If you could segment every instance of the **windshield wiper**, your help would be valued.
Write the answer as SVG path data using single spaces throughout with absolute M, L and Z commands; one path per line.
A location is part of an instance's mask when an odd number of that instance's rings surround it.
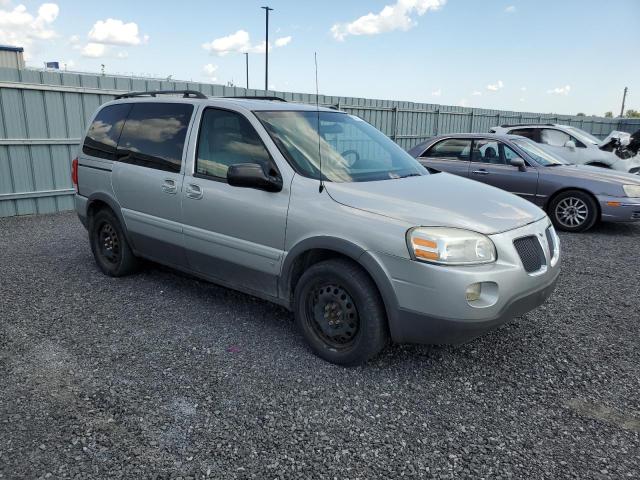
M 405 178 L 419 176 L 423 176 L 422 174 L 418 173 L 412 173 L 405 175 L 398 177 L 399 178 Z

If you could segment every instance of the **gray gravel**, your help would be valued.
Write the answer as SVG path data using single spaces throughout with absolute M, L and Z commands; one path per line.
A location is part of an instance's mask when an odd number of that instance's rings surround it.
M 152 265 L 141 274 L 117 280 L 103 276 L 92 261 L 86 233 L 72 213 L 0 220 L 0 478 L 203 478 L 391 478 L 403 476 L 449 478 L 640 478 L 640 325 L 637 305 L 640 287 L 638 257 L 640 226 L 601 226 L 586 235 L 563 235 L 564 263 L 559 289 L 545 306 L 469 344 L 457 347 L 392 346 L 367 366 L 346 370 L 323 362 L 308 351 L 293 326 L 291 314 L 280 307 Z

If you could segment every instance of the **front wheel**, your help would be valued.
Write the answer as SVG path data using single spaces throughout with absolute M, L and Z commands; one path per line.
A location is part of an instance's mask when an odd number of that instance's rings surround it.
M 320 357 L 332 363 L 347 366 L 362 364 L 379 353 L 388 342 L 388 331 L 386 315 L 383 303 L 376 286 L 368 275 L 356 264 L 348 260 L 334 259 L 315 264 L 304 272 L 295 288 L 294 299 L 294 311 L 297 324 L 312 350 Z
M 591 228 L 595 223 L 597 219 L 597 205 L 595 201 L 591 196 L 584 192 L 573 190 L 564 192 L 554 198 L 549 207 L 549 214 L 554 225 L 557 229 L 570 232 L 583 232 Z

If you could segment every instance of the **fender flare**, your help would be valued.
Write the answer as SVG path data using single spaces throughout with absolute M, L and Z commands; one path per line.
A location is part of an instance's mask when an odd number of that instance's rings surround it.
M 398 302 L 388 273 L 383 266 L 373 255 L 362 247 L 352 242 L 338 237 L 328 236 L 318 236 L 304 239 L 289 250 L 284 260 L 279 281 L 279 293 L 286 306 L 291 309 L 291 293 L 290 284 L 295 262 L 301 255 L 310 250 L 317 249 L 331 250 L 346 256 L 362 267 L 369 275 L 375 283 L 382 298 L 385 308 L 390 329 L 393 330 L 393 326 L 398 315 Z
M 123 232 L 130 246 L 133 248 L 134 246 L 129 234 L 124 217 L 122 214 L 121 208 L 117 201 L 111 196 L 103 192 L 95 192 L 88 197 L 87 206 L 87 223 L 89 220 L 88 213 L 89 209 L 94 202 L 98 201 L 106 203 L 116 216 L 122 227 Z

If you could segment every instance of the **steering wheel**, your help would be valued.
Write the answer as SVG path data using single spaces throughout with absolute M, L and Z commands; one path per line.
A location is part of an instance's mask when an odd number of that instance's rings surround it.
M 360 161 L 360 156 L 358 152 L 358 151 L 351 149 L 343 152 L 341 152 L 341 156 L 346 160 L 348 167 L 352 167 Z M 350 161 L 345 157 L 349 155 L 354 155 L 354 160 Z

